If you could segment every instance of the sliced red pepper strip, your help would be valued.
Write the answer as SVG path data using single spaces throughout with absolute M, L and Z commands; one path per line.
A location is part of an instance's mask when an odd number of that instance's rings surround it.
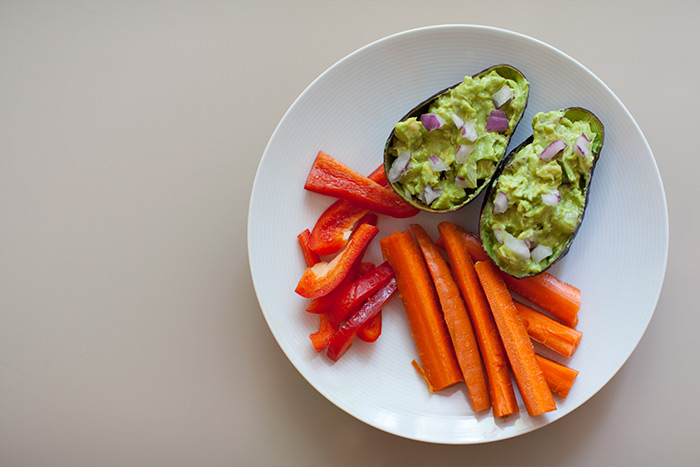
M 368 299 L 357 312 L 355 312 L 335 334 L 328 345 L 327 354 L 331 360 L 336 361 L 350 348 L 354 339 L 364 325 L 376 315 L 393 296 L 397 290 L 396 278 L 394 278 Z
M 310 191 L 343 199 L 367 210 L 397 218 L 406 218 L 418 214 L 419 210 L 410 205 L 391 190 L 386 188 L 353 170 L 321 151 L 320 151 L 311 169 L 304 188 Z
M 360 260 L 370 242 L 377 234 L 379 230 L 376 226 L 369 224 L 362 224 L 352 236 L 346 248 L 339 253 L 329 262 L 322 261 L 306 269 L 294 291 L 305 298 L 317 298 L 326 295 L 338 286 L 347 275 L 354 263 Z
M 363 275 L 372 270 L 376 267 L 373 263 L 369 262 L 362 262 L 359 271 L 360 275 Z
M 356 262 L 338 287 L 326 295 L 313 299 L 310 303 L 306 310 L 311 313 L 318 314 L 322 314 L 328 312 L 337 302 L 341 292 L 356 279 L 367 272 L 375 268 L 374 264 L 370 262 Z M 357 227 L 365 223 L 376 225 L 377 221 L 377 216 L 372 213 L 368 213 L 359 220 Z
M 320 315 L 320 321 L 319 330 L 309 336 L 312 342 L 314 349 L 318 352 L 320 352 L 328 346 L 338 329 L 330 321 L 325 315 Z
M 375 342 L 381 334 L 382 328 L 382 311 L 380 310 L 372 319 L 363 326 L 358 335 L 358 338 L 365 342 Z
M 342 290 L 335 304 L 327 313 L 327 314 L 333 324 L 338 325 L 346 319 L 368 298 L 387 283 L 394 277 L 394 272 L 388 262 L 384 263 L 363 275 Z
M 297 237 L 299 243 L 307 266 L 308 267 L 312 266 L 320 261 L 319 255 L 313 251 L 310 247 L 309 241 L 311 232 L 307 229 L 300 233 Z
M 337 302 L 339 297 L 344 289 L 348 286 L 361 275 L 361 266 L 359 262 L 355 262 L 351 269 L 343 280 L 340 285 L 326 295 L 313 299 L 305 311 L 316 314 L 326 314 Z
M 311 250 L 321 255 L 326 255 L 333 254 L 341 250 L 346 244 L 357 221 L 369 211 L 343 199 L 339 199 L 328 207 L 319 218 L 312 230 L 310 236 L 308 243 Z M 383 166 L 379 166 L 373 173 L 368 176 L 369 179 L 383 186 L 388 185 Z

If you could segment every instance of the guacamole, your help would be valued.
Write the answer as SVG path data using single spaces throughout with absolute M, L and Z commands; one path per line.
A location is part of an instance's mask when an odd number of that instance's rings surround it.
M 463 82 L 441 94 L 430 106 L 426 114 L 408 118 L 396 124 L 392 143 L 387 149 L 387 155 L 392 163 L 387 177 L 398 192 L 408 200 L 414 202 L 418 201 L 434 210 L 449 210 L 473 199 L 488 182 L 505 153 L 510 137 L 521 117 L 527 102 L 529 85 L 525 79 L 508 79 L 498 72 L 499 66 L 490 71 L 474 77 L 465 77 Z M 513 68 L 507 67 L 514 76 Z
M 501 269 L 517 277 L 535 274 L 543 270 L 568 246 L 568 242 L 581 222 L 586 202 L 586 195 L 602 136 L 595 133 L 588 121 L 584 119 L 571 121 L 562 110 L 536 114 L 533 120 L 533 138 L 531 143 L 519 149 L 507 163 L 491 190 L 492 195 L 482 213 L 480 232 L 488 252 Z

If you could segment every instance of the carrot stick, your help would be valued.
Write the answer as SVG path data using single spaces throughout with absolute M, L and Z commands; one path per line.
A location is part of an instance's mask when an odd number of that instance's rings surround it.
M 468 392 L 473 410 L 478 411 L 490 408 L 491 404 L 487 381 L 479 349 L 465 304 L 447 263 L 432 240 L 423 227 L 417 224 L 411 224 L 411 229 L 418 243 L 431 275 L 436 289 L 443 313 Z
M 526 328 L 529 336 L 534 340 L 542 344 L 566 357 L 571 357 L 574 353 L 580 342 L 582 335 L 580 331 L 562 324 L 535 310 L 515 300 L 514 304 L 522 321 Z
M 541 368 L 550 389 L 562 398 L 566 398 L 579 372 L 564 365 L 558 363 L 536 354 L 536 358 Z
M 512 368 L 517 383 L 529 414 L 533 417 L 556 409 L 555 401 L 545 379 L 542 371 L 536 360 L 533 345 L 521 320 L 517 315 L 517 311 L 496 266 L 490 261 L 476 262 L 475 268 L 481 284 L 490 306 Z
M 463 380 L 446 324 L 443 319 L 436 291 L 419 247 L 410 232 L 407 230 L 401 233 L 397 232 L 379 241 L 383 254 L 394 270 L 400 295 L 404 306 L 428 385 L 431 391 L 437 391 L 457 383 Z
M 548 312 L 570 327 L 575 327 L 578 321 L 577 313 L 581 305 L 581 292 L 578 288 L 566 283 L 547 273 L 543 272 L 535 276 L 521 279 L 516 279 L 502 272 L 503 279 L 510 290 Z
M 465 300 L 487 373 L 494 417 L 503 417 L 519 411 L 511 380 L 507 357 L 487 300 L 483 292 L 472 261 L 468 252 L 467 244 L 462 235 L 463 230 L 449 222 L 443 222 L 438 225 L 439 232 L 450 263 L 455 280 Z
M 455 228 L 457 232 L 462 238 L 464 244 L 473 262 L 480 261 L 485 261 L 489 258 L 483 247 L 480 237 L 476 234 L 469 231 L 459 226 L 455 225 Z

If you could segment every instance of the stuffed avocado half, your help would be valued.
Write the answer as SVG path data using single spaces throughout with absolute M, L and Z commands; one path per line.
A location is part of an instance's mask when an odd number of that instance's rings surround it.
M 529 93 L 529 84 L 520 71 L 508 65 L 497 65 L 472 76 L 466 76 L 462 82 L 435 95 L 418 105 L 396 124 L 385 146 L 384 165 L 388 181 L 397 194 L 419 209 L 432 212 L 448 212 L 456 210 L 473 200 L 490 181 L 505 153 L 511 136 L 524 113 Z
M 481 212 L 479 230 L 486 252 L 501 270 L 514 277 L 520 278 L 534 275 L 546 269 L 567 253 L 582 222 L 587 204 L 591 179 L 603 145 L 604 133 L 603 125 L 593 113 L 583 108 L 570 108 L 563 110 L 535 114 L 532 125 L 534 134 L 507 156 L 488 189 Z

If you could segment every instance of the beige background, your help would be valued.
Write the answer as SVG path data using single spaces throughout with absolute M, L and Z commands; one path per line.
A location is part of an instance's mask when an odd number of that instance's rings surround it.
M 700 257 L 697 246 L 699 62 L 697 52 L 700 3 L 688 1 L 638 2 L 581 2 L 357 1 L 348 2 L 0 2 L 0 465 L 208 465 L 698 465 L 697 424 L 700 416 L 697 331 L 700 327 L 696 290 Z M 351 51 L 392 33 L 421 26 L 449 23 L 483 24 L 509 29 L 540 39 L 576 58 L 610 86 L 636 119 L 655 153 L 668 198 L 671 246 L 665 283 L 655 315 L 635 352 L 613 380 L 586 404 L 556 423 L 516 439 L 479 446 L 440 446 L 405 440 L 364 425 L 331 405 L 297 373 L 275 343 L 259 309 L 248 269 L 246 229 L 249 196 L 258 162 L 270 136 L 289 105 L 315 77 Z

